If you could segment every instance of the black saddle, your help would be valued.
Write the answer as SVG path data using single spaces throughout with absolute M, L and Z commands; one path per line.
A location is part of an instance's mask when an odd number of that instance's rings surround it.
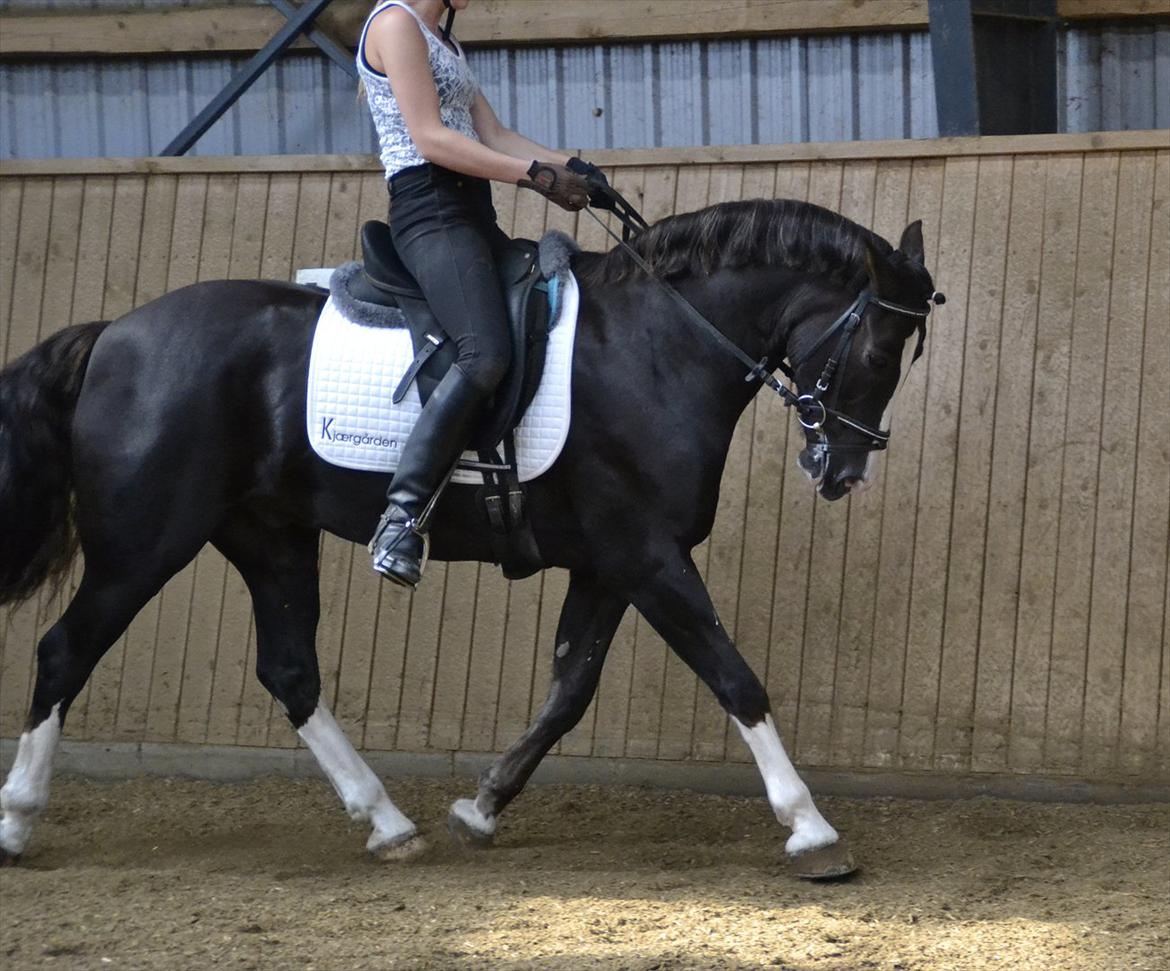
M 521 419 L 539 387 L 544 368 L 550 320 L 548 281 L 543 278 L 539 266 L 537 242 L 518 238 L 497 262 L 509 316 L 512 350 L 510 367 L 497 389 L 469 447 L 477 451 L 494 450 Z M 395 402 L 402 400 L 412 382 L 417 382 L 420 398 L 424 404 L 457 356 L 455 343 L 444 333 L 413 277 L 395 250 L 388 224 L 373 219 L 362 226 L 363 273 L 350 286 L 355 298 L 386 306 L 397 306 L 405 313 L 416 357 L 394 393 Z

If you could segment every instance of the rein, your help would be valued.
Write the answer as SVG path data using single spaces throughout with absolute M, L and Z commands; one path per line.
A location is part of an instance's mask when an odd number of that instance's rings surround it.
M 825 402 L 824 397 L 831 387 L 841 361 L 847 358 L 850 345 L 870 305 L 916 318 L 927 318 L 932 308 L 920 311 L 887 301 L 866 290 L 862 291 L 850 306 L 826 331 L 809 350 L 793 363 L 779 362 L 778 368 L 796 385 L 795 371 L 836 334 L 840 332 L 837 344 L 817 381 L 814 392 L 801 395 L 781 383 L 772 374 L 766 357 L 756 361 L 725 335 L 693 307 L 676 289 L 656 275 L 650 265 L 626 242 L 649 226 L 628 201 L 609 185 L 595 186 L 591 196 L 591 205 L 613 212 L 623 224 L 623 235 L 620 239 L 589 207 L 587 211 L 610 237 L 623 247 L 636 265 L 662 288 L 700 329 L 719 346 L 742 362 L 748 369 L 747 382 L 758 380 L 777 394 L 785 406 L 794 408 L 801 427 L 817 436 L 816 447 L 827 455 L 830 451 L 882 450 L 888 446 L 889 432 L 873 428 L 851 418 Z M 861 446 L 830 445 L 824 430 L 824 424 L 829 417 L 864 436 L 868 441 Z M 933 304 L 944 304 L 945 296 L 937 291 L 930 296 Z M 834 391 L 832 404 L 836 402 L 839 386 Z

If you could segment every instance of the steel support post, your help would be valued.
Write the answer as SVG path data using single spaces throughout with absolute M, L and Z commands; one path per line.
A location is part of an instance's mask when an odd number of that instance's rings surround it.
M 162 152 L 162 156 L 177 156 L 185 154 L 196 141 L 209 129 L 299 35 L 309 29 L 314 20 L 333 0 L 307 0 L 263 48 L 254 55 L 244 67 L 229 83 L 183 130 Z
M 335 41 L 326 33 L 318 28 L 310 26 L 305 30 L 305 36 L 340 67 L 348 73 L 356 82 L 359 77 L 355 62 L 354 53 Z M 269 0 L 269 2 L 289 20 L 293 19 L 300 10 L 288 0 Z
M 1015 134 L 1053 132 L 1057 129 L 1056 56 L 1058 26 L 1057 0 L 929 0 L 929 16 L 939 127 L 941 136 Z

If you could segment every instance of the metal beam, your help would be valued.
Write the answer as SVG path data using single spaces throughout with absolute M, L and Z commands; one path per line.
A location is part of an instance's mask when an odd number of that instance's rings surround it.
M 254 55 L 245 66 L 228 84 L 162 151 L 162 156 L 177 156 L 185 154 L 196 141 L 216 122 L 274 61 L 285 50 L 303 33 L 309 29 L 314 20 L 333 0 L 307 0 L 261 50 Z
M 929 0 L 930 27 L 940 136 L 1024 134 L 1054 132 L 1057 126 L 1056 57 L 1058 19 L 1057 0 Z
M 305 33 L 307 38 L 356 81 L 359 79 L 354 53 L 335 41 L 330 35 L 319 28 L 310 26 Z M 271 4 L 283 14 L 288 21 L 292 19 L 298 14 L 298 8 L 286 0 L 270 0 Z

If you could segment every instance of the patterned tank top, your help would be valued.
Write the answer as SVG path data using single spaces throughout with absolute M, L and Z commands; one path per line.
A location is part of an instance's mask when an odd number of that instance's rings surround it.
M 428 44 L 429 64 L 439 97 L 440 119 L 444 125 L 472 139 L 479 140 L 472 121 L 471 110 L 478 88 L 461 46 L 456 43 L 457 54 L 432 32 L 410 6 L 397 0 L 378 4 L 367 20 L 357 48 L 356 62 L 359 73 L 365 84 L 368 103 L 379 140 L 380 157 L 388 178 L 403 170 L 427 162 L 412 140 L 386 75 L 375 70 L 369 63 L 365 54 L 366 35 L 375 16 L 393 6 L 400 6 L 415 18 Z

